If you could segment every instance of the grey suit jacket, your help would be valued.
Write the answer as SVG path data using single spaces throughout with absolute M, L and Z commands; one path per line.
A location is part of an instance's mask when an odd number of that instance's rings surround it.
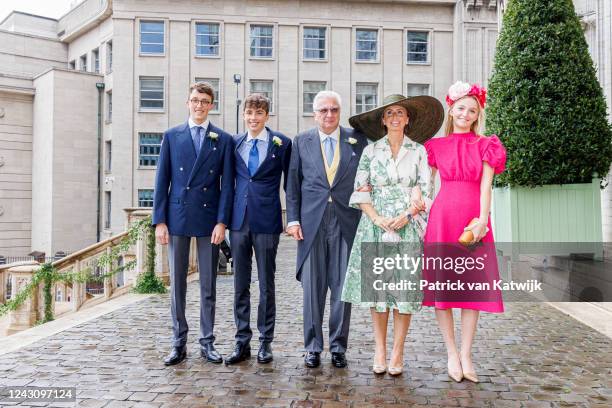
M 301 281 L 301 268 L 310 250 L 319 227 L 330 195 L 338 218 L 342 234 L 351 248 L 361 214 L 359 210 L 349 207 L 349 200 L 354 188 L 354 181 L 360 157 L 364 148 L 367 144 L 367 139 L 360 133 L 349 128 L 340 127 L 340 138 L 337 148 L 340 148 L 340 161 L 336 176 L 331 186 L 328 183 L 322 154 L 318 129 L 314 128 L 301 133 L 294 138 L 288 176 L 288 180 L 286 194 L 287 222 L 299 221 L 302 228 L 304 239 L 298 242 L 297 261 L 296 267 L 297 279 Z M 356 140 L 354 144 L 349 143 L 349 138 Z

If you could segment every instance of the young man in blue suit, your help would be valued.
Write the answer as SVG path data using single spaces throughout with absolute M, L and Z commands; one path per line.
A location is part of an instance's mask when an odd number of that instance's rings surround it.
M 214 325 L 216 294 L 216 275 L 220 244 L 224 238 L 226 226 L 229 225 L 233 198 L 234 174 L 233 141 L 231 135 L 210 123 L 207 116 L 214 103 L 214 92 L 211 84 L 200 82 L 191 86 L 187 104 L 190 115 L 187 122 L 167 130 L 164 134 L 157 169 L 152 222 L 156 229 L 155 233 L 158 244 L 169 245 L 168 251 L 171 285 L 171 309 L 173 332 L 172 350 L 164 360 L 165 365 L 176 365 L 186 358 L 186 347 L 188 328 L 185 316 L 188 263 L 191 237 L 196 237 L 200 292 L 200 347 L 202 357 L 212 363 L 222 363 L 222 358 L 214 346 Z
M 258 363 L 270 363 L 273 358 L 271 344 L 274 334 L 276 305 L 275 300 L 275 261 L 280 234 L 283 230 L 282 221 L 282 212 L 279 193 L 282 174 L 286 183 L 291 152 L 291 140 L 280 133 L 276 132 L 265 126 L 268 119 L 270 106 L 269 101 L 264 95 L 252 94 L 246 98 L 243 111 L 246 132 L 235 137 L 234 153 L 236 182 L 230 238 L 234 268 L 234 316 L 237 329 L 235 337 L 236 342 L 234 352 L 225 360 L 225 364 L 234 364 L 249 358 L 251 354 L 250 341 L 252 337 L 252 331 L 250 327 L 250 308 L 251 260 L 254 249 L 257 266 L 260 295 L 257 318 L 260 345 L 257 357 Z

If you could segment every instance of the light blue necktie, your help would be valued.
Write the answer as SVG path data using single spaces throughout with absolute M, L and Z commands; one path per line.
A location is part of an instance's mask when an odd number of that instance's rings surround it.
M 252 139 L 252 146 L 249 152 L 248 165 L 248 169 L 251 176 L 253 176 L 255 173 L 258 167 L 259 163 L 259 154 L 257 146 L 257 143 L 258 139 Z
M 201 146 L 201 141 L 202 137 L 201 135 L 203 128 L 200 126 L 196 126 L 196 131 L 194 136 L 193 137 L 193 141 L 194 147 L 196 151 L 196 156 L 198 156 L 200 152 Z
M 335 141 L 332 137 L 328 136 L 324 140 L 324 149 L 328 166 L 331 167 L 332 162 L 334 157 L 334 149 Z

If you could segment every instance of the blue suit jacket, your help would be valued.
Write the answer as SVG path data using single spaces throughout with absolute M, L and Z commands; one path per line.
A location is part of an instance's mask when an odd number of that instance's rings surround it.
M 300 221 L 304 239 L 298 242 L 297 265 L 297 280 L 301 279 L 301 267 L 308 255 L 319 227 L 330 196 L 335 207 L 335 213 L 338 218 L 341 232 L 350 249 L 352 245 L 362 211 L 349 207 L 349 200 L 354 188 L 354 182 L 359 161 L 363 150 L 367 143 L 366 137 L 352 129 L 341 127 L 339 145 L 341 155 L 338 169 L 331 187 L 326 176 L 318 130 L 312 129 L 297 135 L 293 141 L 286 198 L 287 206 L 287 222 Z M 349 137 L 355 139 L 356 143 L 351 145 L 348 141 Z
M 231 229 L 238 230 L 242 227 L 247 207 L 249 212 L 249 227 L 251 232 L 258 233 L 279 234 L 283 231 L 282 220 L 282 210 L 279 193 L 282 173 L 284 173 L 284 187 L 286 191 L 289 164 L 291 153 L 291 140 L 287 137 L 266 127 L 269 136 L 267 154 L 265 159 L 260 165 L 254 175 L 251 177 L 246 164 L 238 151 L 241 144 L 245 142 L 247 136 L 246 132 L 234 138 L 235 181 L 235 191 Z M 282 142 L 280 146 L 274 145 L 273 140 L 274 136 L 280 138 Z
M 233 199 L 234 171 L 233 141 L 231 135 L 210 123 L 201 147 L 200 155 L 196 156 L 188 122 L 167 130 L 164 134 L 157 169 L 154 196 L 152 224 L 167 223 L 170 235 L 187 236 L 210 236 L 214 227 L 218 222 L 229 226 Z M 214 141 L 210 136 L 211 131 L 217 133 L 218 137 Z

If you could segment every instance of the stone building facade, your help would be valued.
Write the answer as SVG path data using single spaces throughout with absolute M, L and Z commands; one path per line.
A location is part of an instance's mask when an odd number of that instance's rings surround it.
M 187 119 L 186 99 L 189 84 L 197 79 L 209 79 L 217 89 L 218 99 L 210 120 L 234 134 L 236 130 L 236 105 L 250 91 L 266 92 L 273 103 L 270 125 L 291 137 L 314 124 L 312 114 L 312 98 L 318 90 L 326 88 L 338 91 L 343 99 L 342 122 L 345 126 L 350 115 L 376 105 L 389 93 L 430 94 L 442 100 L 449 85 L 459 79 L 486 83 L 492 62 L 497 32 L 497 2 L 456 0 L 298 1 L 263 0 L 245 1 L 86 0 L 57 20 L 13 12 L 0 25 L 0 164 L 0 255 L 23 255 L 34 249 L 52 254 L 58 251 L 70 252 L 124 230 L 123 208 L 151 205 L 156 159 L 163 130 Z M 240 84 L 234 82 L 235 74 L 240 75 Z

